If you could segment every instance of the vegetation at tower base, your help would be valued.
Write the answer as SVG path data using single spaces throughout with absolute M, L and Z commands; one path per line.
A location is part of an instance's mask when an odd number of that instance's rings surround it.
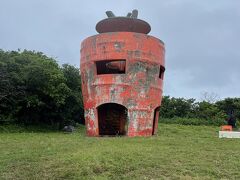
M 54 59 L 48 57 L 41 52 L 29 51 L 25 50 L 23 51 L 6 51 L 0 50 L 0 122 L 10 121 L 27 125 L 32 124 L 45 124 L 61 128 L 65 124 L 79 122 L 83 117 L 82 98 L 80 85 L 81 83 L 79 72 L 79 70 L 73 66 L 65 64 L 61 68 Z

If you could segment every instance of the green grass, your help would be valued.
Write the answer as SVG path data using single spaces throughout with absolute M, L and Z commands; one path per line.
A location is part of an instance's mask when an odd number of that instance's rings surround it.
M 204 126 L 190 126 L 163 124 L 159 124 L 159 131 L 158 136 L 145 138 L 134 138 L 118 137 L 90 138 L 85 136 L 84 127 L 80 127 L 74 134 L 65 134 L 61 132 L 39 132 L 23 131 L 15 133 L 2 130 L 0 134 L 0 179 L 99 179 L 199 179 L 240 179 L 240 139 L 218 139 L 218 127 Z

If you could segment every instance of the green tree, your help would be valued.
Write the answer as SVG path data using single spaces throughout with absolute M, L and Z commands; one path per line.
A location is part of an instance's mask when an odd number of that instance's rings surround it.
M 222 123 L 223 123 L 226 118 L 226 114 L 216 103 L 204 101 L 199 102 L 195 102 L 195 99 L 176 98 L 168 96 L 164 96 L 162 100 L 162 105 L 160 109 L 160 116 L 161 118 L 165 118 L 164 122 L 174 123 L 185 124 L 189 124 L 202 125 L 200 124 L 209 125 L 214 125 L 212 124 L 218 125 Z
M 193 109 L 195 100 L 196 99 L 173 98 L 175 97 L 166 96 L 163 96 L 162 103 L 160 110 L 160 116 L 164 118 L 182 117 L 189 117 L 193 113 Z
M 219 109 L 215 103 L 205 102 L 207 101 L 204 101 L 196 103 L 195 113 L 195 117 L 201 119 L 205 119 L 210 121 L 212 120 L 221 119 L 225 119 L 226 117 L 225 113 Z
M 0 118 L 6 120 L 10 119 L 20 123 L 29 124 L 41 124 L 41 123 L 53 125 L 57 124 L 61 126 L 70 121 L 79 121 L 79 120 L 83 113 L 83 109 L 80 84 L 81 84 L 80 76 L 77 68 L 69 65 L 65 65 L 61 68 L 53 58 L 50 58 L 40 52 L 23 50 L 25 51 L 9 51 L 5 52 L 0 49 L 0 89 L 2 90 L 0 96 Z
M 240 119 L 240 98 L 226 98 L 226 99 L 218 101 L 219 102 L 216 102 L 217 107 L 222 111 L 226 113 L 224 114 L 229 114 L 231 110 L 232 111 L 233 109 L 235 116 L 238 118 L 236 119 Z
M 79 122 L 80 123 L 84 123 L 84 114 L 83 103 L 81 87 L 81 81 L 79 69 L 71 65 L 67 64 L 63 64 L 62 69 L 63 72 L 66 79 L 66 83 L 69 89 L 71 89 L 71 91 L 68 96 L 63 107 L 62 106 L 62 111 L 69 123 Z

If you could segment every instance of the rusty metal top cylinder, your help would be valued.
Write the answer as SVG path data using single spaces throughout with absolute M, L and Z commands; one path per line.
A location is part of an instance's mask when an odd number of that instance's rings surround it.
M 146 35 L 150 30 L 150 26 L 144 21 L 137 19 L 137 14 L 135 10 L 127 15 L 129 16 L 124 18 L 115 17 L 112 12 L 107 12 L 110 20 L 101 26 L 97 25 L 97 29 L 100 34 L 89 37 L 82 42 L 81 47 L 81 57 L 80 66 L 82 82 L 82 87 L 85 115 L 86 128 L 88 136 L 115 135 L 140 136 L 150 136 L 155 134 L 157 130 L 158 119 L 159 115 L 159 108 L 161 104 L 162 94 L 163 80 L 165 68 L 164 58 L 165 54 L 164 43 L 160 40 L 152 36 Z M 119 27 L 111 27 L 111 21 L 115 26 L 119 20 Z M 127 19 L 127 22 L 122 22 L 123 19 Z

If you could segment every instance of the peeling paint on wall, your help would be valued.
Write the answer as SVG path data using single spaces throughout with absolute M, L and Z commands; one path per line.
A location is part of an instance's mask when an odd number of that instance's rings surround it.
M 165 67 L 164 56 L 165 52 L 164 45 L 161 40 L 143 33 L 127 32 L 106 32 L 88 38 L 83 41 L 81 47 L 81 75 L 83 79 L 82 84 L 82 89 L 84 97 L 84 101 L 87 135 L 90 136 L 97 136 L 101 135 L 99 128 L 101 126 L 101 131 L 113 133 L 130 136 L 151 136 L 157 132 L 157 127 L 156 123 L 158 120 L 155 116 L 161 104 L 163 79 L 159 77 L 160 67 Z M 97 74 L 96 66 L 96 62 L 108 60 L 125 60 L 126 62 L 124 73 L 119 74 L 117 73 L 113 74 L 109 73 Z M 110 111 L 117 113 L 116 109 L 120 109 L 124 106 L 126 113 L 126 118 L 121 117 L 118 115 L 111 114 L 113 118 L 106 117 L 102 114 L 109 114 Z M 106 109 L 101 108 L 101 113 L 98 107 L 103 107 L 105 103 L 108 104 Z M 108 124 L 100 124 L 104 122 L 104 116 L 107 120 Z M 114 68 L 117 67 L 115 63 L 108 67 Z M 116 124 L 112 126 L 114 130 L 113 130 L 108 126 L 112 124 Z M 104 131 L 105 127 L 110 129 Z M 116 118 L 123 119 L 118 121 Z M 115 125 L 119 123 L 119 127 Z

